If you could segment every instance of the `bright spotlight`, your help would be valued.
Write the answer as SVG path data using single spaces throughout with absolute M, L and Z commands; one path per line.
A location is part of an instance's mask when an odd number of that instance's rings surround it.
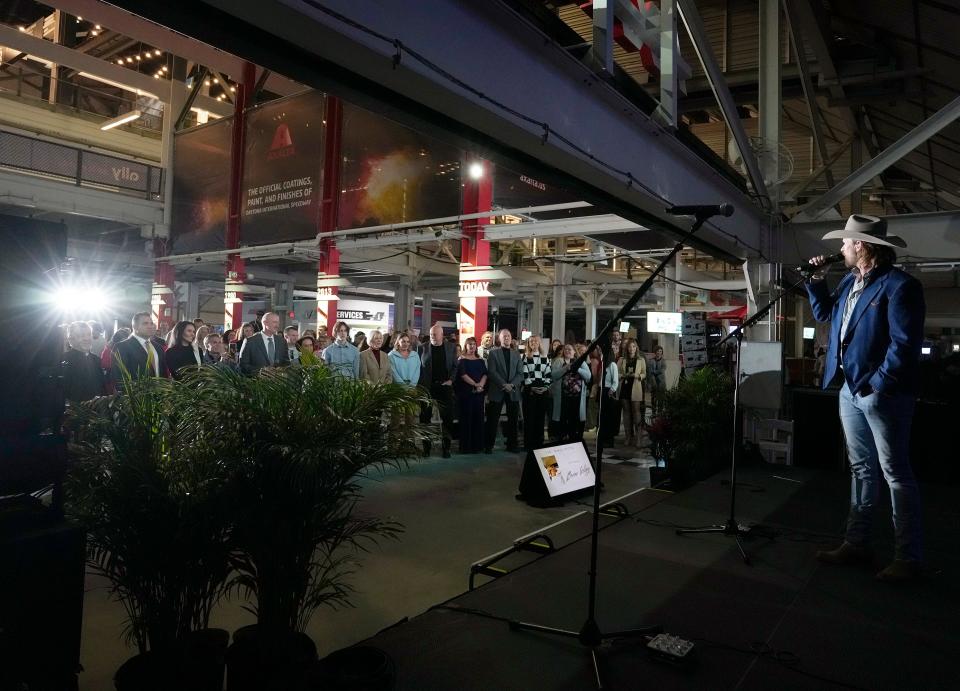
M 110 297 L 104 289 L 98 286 L 90 286 L 63 284 L 48 294 L 48 301 L 57 308 L 65 319 L 71 320 L 75 319 L 99 317 L 109 311 L 111 302 Z
M 483 163 L 476 162 L 469 164 L 468 173 L 470 178 L 474 180 L 478 180 L 482 178 L 484 173 L 484 168 L 482 164 Z

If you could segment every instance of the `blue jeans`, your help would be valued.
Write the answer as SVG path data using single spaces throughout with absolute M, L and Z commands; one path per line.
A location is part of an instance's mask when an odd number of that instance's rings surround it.
M 880 470 L 890 489 L 895 537 L 895 555 L 897 559 L 920 561 L 922 550 L 922 532 L 919 489 L 909 461 L 910 432 L 915 402 L 914 396 L 907 394 L 886 395 L 874 392 L 866 397 L 851 393 L 845 382 L 839 394 L 839 411 L 846 441 L 851 471 L 851 503 L 846 532 L 846 541 L 857 546 L 868 546 L 873 516 L 881 487 Z

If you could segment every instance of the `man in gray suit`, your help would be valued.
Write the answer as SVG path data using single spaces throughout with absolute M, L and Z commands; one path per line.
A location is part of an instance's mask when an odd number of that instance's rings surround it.
M 418 385 L 429 392 L 432 399 L 437 404 L 442 422 L 442 456 L 447 459 L 450 455 L 451 440 L 453 433 L 453 384 L 457 367 L 456 345 L 444 339 L 442 326 L 435 324 L 430 330 L 430 342 L 420 346 L 421 372 Z M 423 404 L 421 408 L 420 422 L 428 425 L 432 417 L 432 405 Z M 429 457 L 431 446 L 429 441 L 423 441 L 424 455 Z
M 487 440 L 485 452 L 491 453 L 495 444 L 498 425 L 504 402 L 506 403 L 508 419 L 506 434 L 507 451 L 517 452 L 517 421 L 523 375 L 520 353 L 512 348 L 512 333 L 507 329 L 502 329 L 499 333 L 499 346 L 490 350 L 487 359 L 489 390 L 486 410 L 487 424 Z
M 279 314 L 268 312 L 262 316 L 263 331 L 250 338 L 244 340 L 239 357 L 241 371 L 247 375 L 254 376 L 262 367 L 284 366 L 289 364 L 289 356 L 285 340 L 279 332 L 280 321 Z

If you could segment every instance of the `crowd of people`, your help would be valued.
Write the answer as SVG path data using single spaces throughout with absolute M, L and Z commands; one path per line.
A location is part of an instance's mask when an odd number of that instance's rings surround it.
M 431 402 L 422 406 L 419 418 L 426 425 L 439 418 L 443 457 L 449 457 L 454 439 L 458 441 L 460 453 L 491 453 L 502 430 L 506 451 L 530 450 L 542 446 L 547 439 L 563 443 L 583 440 L 584 432 L 595 429 L 608 447 L 615 445 L 622 429 L 625 446 L 641 446 L 649 416 L 659 414 L 666 386 L 663 350 L 658 347 L 650 357 L 641 352 L 637 341 L 614 332 L 602 355 L 598 348 L 576 369 L 572 363 L 588 349 L 586 343 L 545 342 L 536 334 L 518 343 L 509 329 L 483 333 L 479 342 L 471 336 L 461 345 L 437 323 L 420 339 L 411 330 L 354 332 L 344 320 L 334 324 L 331 338 L 323 325 L 317 331 L 291 326 L 281 329 L 279 315 L 268 312 L 238 329 L 219 334 L 200 319 L 177 322 L 162 339 L 149 312 L 134 314 L 130 328 L 119 328 L 107 339 L 100 323 L 77 321 L 65 326 L 66 348 L 63 363 L 64 391 L 69 402 L 81 401 L 118 391 L 126 377 L 157 376 L 178 379 L 192 368 L 215 365 L 251 376 L 264 367 L 301 366 L 321 362 L 337 375 L 374 384 L 394 383 L 424 390 Z M 431 443 L 424 442 L 423 455 L 431 454 Z

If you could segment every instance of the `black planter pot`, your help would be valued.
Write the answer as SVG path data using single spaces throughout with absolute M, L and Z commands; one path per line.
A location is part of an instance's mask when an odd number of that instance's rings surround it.
M 306 634 L 293 631 L 272 632 L 268 634 L 257 625 L 242 627 L 234 633 L 233 642 L 227 650 L 227 691 L 261 691 L 265 689 L 301 689 L 310 667 L 318 660 L 316 646 Z
M 314 665 L 308 676 L 306 688 L 310 691 L 390 691 L 395 685 L 395 666 L 393 660 L 382 650 L 369 646 L 353 646 L 333 653 Z
M 190 633 L 183 642 L 179 650 L 161 653 L 152 651 L 134 656 L 121 665 L 114 677 L 115 691 L 167 691 L 174 688 L 186 691 L 222 691 L 227 647 L 230 633 L 221 629 L 206 629 Z
M 114 676 L 114 683 L 116 691 L 163 691 L 170 688 L 174 688 L 177 683 L 177 676 L 175 670 L 177 664 L 173 655 L 152 652 L 140 653 L 129 659 L 120 666 Z
M 230 637 L 229 632 L 222 629 L 206 629 L 192 632 L 184 643 L 181 666 L 181 688 L 185 691 L 223 691 L 226 657 Z

